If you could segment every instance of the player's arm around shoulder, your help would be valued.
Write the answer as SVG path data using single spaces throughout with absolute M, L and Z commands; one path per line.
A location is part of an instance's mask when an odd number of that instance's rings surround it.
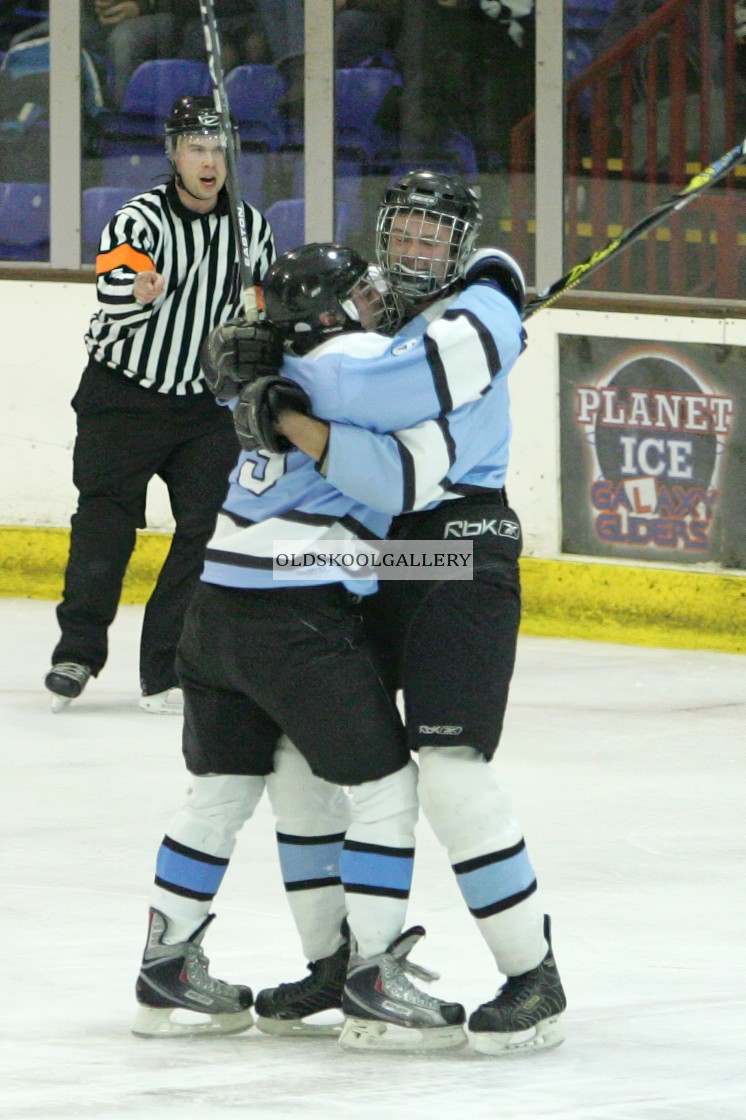
M 526 338 L 521 319 L 525 302 L 525 283 L 521 269 L 515 260 L 503 251 L 495 248 L 485 248 L 473 252 L 464 266 L 463 289 L 452 301 L 443 315 L 428 326 L 426 334 L 437 351 L 446 374 L 453 367 L 465 369 L 467 362 L 473 367 L 472 376 L 462 378 L 450 377 L 453 409 L 478 398 L 490 385 L 484 383 L 485 372 L 489 382 L 499 375 L 507 373 L 525 348 Z

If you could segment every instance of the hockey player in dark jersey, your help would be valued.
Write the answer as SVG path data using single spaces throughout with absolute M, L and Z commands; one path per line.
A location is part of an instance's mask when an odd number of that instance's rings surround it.
M 308 774 L 285 798 L 287 818 L 310 813 L 319 786 L 340 797 L 333 784 L 349 786 L 350 823 L 342 846 L 336 818 L 324 843 L 327 872 L 344 885 L 346 913 L 359 956 L 370 971 L 366 986 L 385 1010 L 376 1019 L 382 1033 L 391 1022 L 405 1026 L 417 1047 L 440 1048 L 464 1045 L 464 1008 L 420 992 L 407 977 L 407 955 L 424 930 L 403 928 L 411 882 L 417 812 L 416 775 L 397 710 L 383 683 L 359 616 L 359 597 L 375 589 L 372 579 L 357 579 L 342 564 L 313 565 L 301 583 L 273 563 L 273 546 L 282 539 L 284 555 L 294 561 L 341 540 L 345 546 L 385 537 L 391 517 L 339 492 L 316 470 L 313 460 L 284 441 L 257 440 L 251 429 L 256 387 L 302 410 L 309 404 L 299 385 L 275 376 L 248 386 L 235 404 L 234 419 L 243 447 L 208 549 L 201 581 L 187 613 L 177 661 L 185 699 L 183 749 L 190 776 L 188 801 L 170 822 L 158 854 L 148 937 L 137 987 L 139 1007 L 132 1031 L 144 1036 L 245 1030 L 251 1023 L 251 990 L 211 978 L 200 943 L 211 919 L 208 910 L 227 867 L 238 832 L 260 800 L 281 737 L 291 738 Z M 372 303 L 386 309 L 364 261 L 354 251 L 321 244 L 281 257 L 265 276 L 264 300 L 271 315 L 276 283 L 284 288 L 286 269 L 300 260 L 312 278 L 292 319 L 296 342 L 309 365 L 335 363 L 341 345 L 353 358 L 396 341 L 360 330 Z M 237 388 L 220 380 L 208 346 L 205 372 L 218 396 L 232 398 Z M 266 359 L 262 326 L 244 328 Z M 174 1011 L 198 1011 L 203 1022 L 179 1023 Z M 428 371 L 409 370 L 411 384 L 431 382 Z
M 413 357 L 423 330 L 431 342 L 426 356 L 444 405 L 442 414 L 407 433 L 350 426 L 349 418 L 336 414 L 328 387 L 314 399 L 313 375 L 286 361 L 284 371 L 310 392 L 316 416 L 332 421 L 324 424 L 306 415 L 283 413 L 278 430 L 320 463 L 323 475 L 343 492 L 396 515 L 388 536 L 403 539 L 471 539 L 474 546 L 475 578 L 471 583 L 387 581 L 363 604 L 366 625 L 384 659 L 389 685 L 403 690 L 409 746 L 419 758 L 419 801 L 434 831 L 444 845 L 465 901 L 506 980 L 496 997 L 478 1008 L 468 1021 L 476 1050 L 496 1055 L 550 1048 L 564 1039 L 559 1017 L 566 1003 L 551 948 L 549 918 L 542 913 L 523 835 L 490 761 L 499 743 L 514 663 L 520 611 L 519 560 L 522 530 L 504 490 L 510 432 L 506 377 L 509 367 L 498 344 L 497 372 L 480 402 L 459 406 L 452 394 L 473 376 L 475 354 L 491 345 L 484 318 L 459 306 L 474 288 L 498 288 L 510 296 L 517 317 L 523 306 L 523 281 L 519 268 L 499 251 L 473 248 L 481 217 L 476 200 L 460 181 L 423 171 L 406 175 L 385 194 L 378 218 L 378 257 L 384 273 L 407 306 Z M 307 980 L 259 993 L 260 1026 L 277 1031 L 294 1022 L 294 1005 L 306 1015 L 315 981 L 323 1002 L 333 1006 L 335 981 L 319 984 L 334 954 L 316 960 Z M 438 346 L 438 332 L 463 318 L 471 329 L 444 358 Z M 358 375 L 375 378 L 391 357 L 387 354 L 358 366 Z M 347 981 L 346 1006 L 354 1002 L 354 971 Z M 296 922 L 306 917 L 297 895 L 292 896 Z M 465 278 L 474 286 L 459 296 Z M 345 385 L 339 377 L 339 397 L 344 401 Z M 282 774 L 282 750 L 275 767 Z
M 173 168 L 173 179 L 129 200 L 103 231 L 96 263 L 99 310 L 93 315 L 85 340 L 90 359 L 72 403 L 78 418 L 72 475 L 80 496 L 71 526 L 71 541 L 62 602 L 57 612 L 61 632 L 45 682 L 57 712 L 79 696 L 91 676 L 98 676 L 107 658 L 107 633 L 118 606 L 125 570 L 135 544 L 136 530 L 145 526 L 146 489 L 157 474 L 167 486 L 176 528 L 170 549 L 145 611 L 140 646 L 141 707 L 152 713 L 182 712 L 173 660 L 186 606 L 199 577 L 203 556 L 238 448 L 230 416 L 216 404 L 201 375 L 198 352 L 206 334 L 216 325 L 238 315 L 241 306 L 238 261 L 225 186 L 225 142 L 211 98 L 179 97 L 165 125 L 166 151 Z M 260 212 L 244 203 L 253 279 L 258 283 L 275 257 L 271 230 Z

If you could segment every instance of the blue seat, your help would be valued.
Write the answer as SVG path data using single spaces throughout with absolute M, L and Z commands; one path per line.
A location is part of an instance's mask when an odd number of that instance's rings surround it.
M 162 137 L 164 122 L 178 97 L 184 95 L 203 96 L 210 95 L 212 90 L 210 75 L 207 63 L 183 59 L 159 59 L 143 62 L 130 77 L 120 110 L 108 115 L 105 126 L 107 151 L 117 150 L 117 140 L 121 137 Z
M 386 135 L 375 119 L 389 90 L 402 84 L 401 74 L 392 69 L 361 66 L 360 67 L 336 70 L 335 93 L 335 145 L 337 153 L 344 158 L 360 161 L 369 166 L 373 164 L 379 152 L 393 143 L 392 138 Z M 287 122 L 287 147 L 302 148 L 304 139 L 303 122 L 293 120 Z
M 472 142 L 464 133 L 449 131 L 439 138 L 439 149 L 428 156 L 422 161 L 430 170 L 444 174 L 472 177 L 476 175 L 478 170 L 476 151 Z M 380 159 L 380 170 L 394 179 L 412 170 L 412 161 L 403 159 L 397 153 L 393 159 Z
M 614 10 L 616 0 L 566 0 L 565 17 L 565 24 L 566 30 L 576 30 L 593 33 L 598 31 Z
M 210 95 L 212 88 L 208 65 L 200 61 L 181 59 L 148 60 L 139 65 L 130 77 L 121 107 L 123 113 L 156 117 L 162 122 L 168 115 L 177 97 L 188 94 L 198 96 Z
M 0 183 L 0 259 L 13 260 L 48 260 L 50 229 L 49 190 L 48 183 Z
M 250 151 L 242 150 L 239 154 L 237 159 L 240 190 L 242 197 L 259 211 L 263 211 L 265 202 L 266 153 L 259 151 Z
M 363 159 L 370 164 L 386 142 L 386 136 L 375 119 L 389 90 L 402 83 L 401 76 L 394 70 L 378 68 L 358 67 L 337 70 L 335 99 L 336 109 L 336 126 L 335 145 L 338 152 Z
M 117 210 L 136 193 L 130 186 L 109 186 L 90 188 L 84 191 L 82 197 L 82 260 L 87 263 L 95 261 L 101 234 Z
M 7 52 L 2 62 L 2 68 L 5 73 L 15 78 L 34 73 L 48 72 L 50 56 L 49 40 L 48 38 L 41 40 L 34 40 L 19 43 Z
M 278 255 L 296 248 L 305 243 L 305 199 L 284 199 L 274 203 L 266 210 L 266 217 L 272 229 Z M 344 203 L 336 203 L 335 240 L 342 243 L 347 235 L 348 223 L 347 218 L 348 214 L 347 207 Z
M 172 168 L 165 154 L 161 141 L 132 141 L 128 150 L 124 141 L 118 153 L 105 156 L 102 162 L 102 186 L 129 187 L 131 196 L 163 182 L 170 176 Z
M 230 71 L 225 80 L 225 90 L 230 110 L 238 125 L 242 142 L 265 148 L 271 151 L 277 151 L 286 141 L 285 123 L 279 113 L 277 105 L 286 88 L 285 82 L 273 65 L 241 65 Z

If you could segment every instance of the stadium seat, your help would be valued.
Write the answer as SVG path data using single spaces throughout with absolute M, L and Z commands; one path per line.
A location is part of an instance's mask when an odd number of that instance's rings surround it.
M 97 254 L 101 232 L 111 219 L 116 211 L 136 193 L 128 186 L 105 186 L 86 189 L 82 196 L 82 260 L 87 263 L 94 262 Z
M 164 122 L 177 98 L 182 95 L 206 96 L 210 94 L 212 87 L 207 63 L 183 59 L 160 59 L 143 62 L 131 76 L 119 111 L 108 115 L 106 122 L 106 153 L 114 154 L 122 149 L 122 139 L 134 137 L 162 137 Z
M 49 202 L 49 186 L 45 183 L 0 183 L 0 259 L 13 260 L 49 260 L 50 219 Z
M 473 143 L 464 133 L 449 131 L 438 139 L 438 150 L 431 153 L 423 160 L 428 169 L 445 174 L 474 177 L 478 169 L 476 152 Z M 403 175 L 412 168 L 412 160 L 402 160 L 399 154 L 392 159 L 379 158 L 380 170 L 393 178 Z
M 265 215 L 272 228 L 278 255 L 293 249 L 305 243 L 305 199 L 285 199 L 273 203 L 267 210 Z M 343 242 L 347 234 L 348 225 L 347 218 L 347 206 L 343 203 L 338 203 L 336 208 L 335 239 L 339 242 Z
M 122 113 L 158 118 L 161 124 L 168 115 L 177 97 L 188 94 L 195 95 L 209 95 L 212 89 L 208 66 L 204 62 L 182 59 L 162 59 L 147 61 L 139 65 L 130 78 L 121 106 Z
M 614 10 L 616 0 L 566 0 L 565 15 L 565 22 L 566 30 L 576 30 L 590 32 L 597 32 Z
M 225 90 L 230 110 L 238 125 L 241 142 L 259 146 L 275 152 L 285 143 L 286 137 L 285 123 L 279 114 L 277 104 L 285 89 L 285 81 L 272 65 L 239 65 L 229 72 L 225 80 Z
M 402 84 L 401 74 L 392 69 L 362 66 L 336 70 L 335 97 L 335 147 L 338 154 L 342 157 L 359 161 L 367 165 L 372 165 L 378 153 L 393 142 L 376 122 L 376 117 L 389 90 L 394 87 Z M 288 120 L 286 146 L 302 148 L 304 139 L 302 122 Z
M 385 135 L 375 119 L 384 99 L 391 88 L 401 84 L 402 78 L 395 70 L 361 67 L 348 69 L 341 69 L 336 71 L 336 127 L 335 146 L 338 152 L 364 159 L 367 163 L 371 163 L 385 142 Z
M 259 151 L 249 151 L 243 150 L 239 153 L 237 161 L 240 188 L 243 199 L 260 211 L 264 209 L 265 197 L 266 154 Z
M 171 166 L 164 153 L 163 145 L 159 140 L 150 142 L 133 142 L 130 146 L 130 150 L 106 156 L 102 161 L 102 185 L 114 187 L 124 186 L 128 187 L 132 195 L 165 181 L 171 174 Z

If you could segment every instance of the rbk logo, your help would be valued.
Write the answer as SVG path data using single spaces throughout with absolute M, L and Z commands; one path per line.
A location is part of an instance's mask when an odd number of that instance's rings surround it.
M 502 520 L 499 525 L 497 535 L 502 537 L 506 537 L 517 540 L 520 536 L 520 528 L 517 522 Z
M 444 539 L 449 537 L 458 538 L 463 538 L 479 536 L 489 533 L 493 535 L 499 535 L 496 525 L 496 519 L 487 520 L 482 519 L 477 521 L 469 521 L 461 520 L 449 521 L 446 525 L 444 531 Z

